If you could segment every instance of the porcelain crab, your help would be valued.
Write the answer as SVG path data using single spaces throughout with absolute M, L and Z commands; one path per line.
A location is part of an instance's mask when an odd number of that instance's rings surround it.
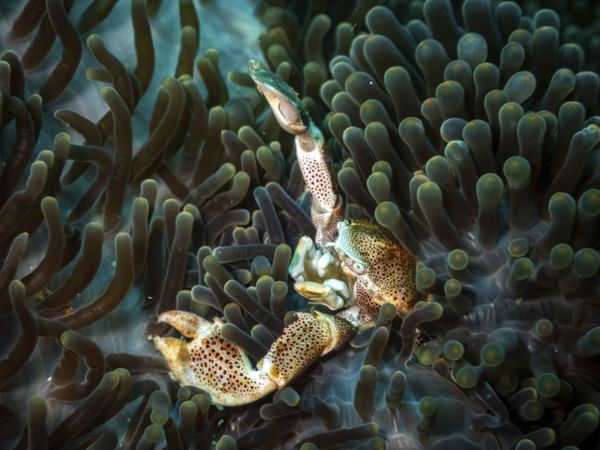
M 223 323 L 219 318 L 211 321 L 187 312 L 169 310 L 158 319 L 171 325 L 191 341 L 167 337 L 154 337 L 153 342 L 168 363 L 174 377 L 184 385 L 193 385 L 208 391 L 214 403 L 225 406 L 238 406 L 255 401 L 270 393 L 287 385 L 318 359 L 347 342 L 360 324 L 374 320 L 382 303 L 393 303 L 402 319 L 420 297 L 415 287 L 415 259 L 380 226 L 367 220 L 344 220 L 343 200 L 338 193 L 323 134 L 312 120 L 295 91 L 276 75 L 257 62 L 251 61 L 249 72 L 257 87 L 267 100 L 280 126 L 295 137 L 295 150 L 306 186 L 312 196 L 311 218 L 316 228 L 315 242 L 307 235 L 300 240 L 289 267 L 289 274 L 295 281 L 295 290 L 311 302 L 326 305 L 332 314 L 297 312 L 295 321 L 288 324 L 255 369 L 243 351 L 223 338 L 220 333 Z

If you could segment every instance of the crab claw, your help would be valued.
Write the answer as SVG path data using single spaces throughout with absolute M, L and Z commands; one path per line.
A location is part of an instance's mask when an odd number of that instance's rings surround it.
M 190 338 L 195 338 L 198 332 L 209 329 L 214 325 L 212 323 L 195 314 L 183 311 L 171 310 L 163 313 L 158 317 L 158 322 L 163 322 L 169 324 L 184 336 Z
M 264 96 L 271 108 L 275 117 L 282 128 L 287 132 L 293 135 L 303 134 L 307 129 L 308 122 L 303 117 L 303 109 L 301 101 L 295 91 L 280 78 L 271 72 L 259 62 L 255 60 L 251 60 L 249 64 L 249 73 L 258 89 Z
M 344 306 L 345 301 L 338 293 L 348 293 L 348 287 L 342 281 L 329 279 L 322 283 L 313 282 L 313 281 L 298 282 L 294 284 L 294 288 L 299 294 L 308 299 L 310 303 L 321 304 L 327 307 L 331 310 L 339 310 Z M 339 285 L 340 282 L 343 286 Z
M 288 268 L 289 275 L 295 280 L 301 282 L 305 280 L 305 271 L 312 266 L 311 262 L 314 260 L 317 253 L 311 238 L 307 236 L 303 236 L 299 241 L 294 252 L 292 259 Z
M 354 327 L 347 321 L 341 318 L 320 313 L 297 313 L 295 321 L 285 327 L 283 333 L 271 346 L 268 352 L 255 369 L 246 355 L 240 348 L 230 343 L 222 337 L 221 330 L 224 324 L 220 319 L 211 322 L 192 314 L 180 311 L 168 311 L 159 318 L 188 334 L 196 336 L 189 342 L 171 337 L 153 337 L 154 345 L 165 359 L 174 376 L 181 384 L 199 387 L 209 393 L 213 402 L 223 406 L 238 406 L 253 402 L 276 390 L 285 386 L 298 376 L 319 358 L 348 341 L 354 332 Z M 194 332 L 190 329 L 192 325 L 197 327 Z
M 194 314 L 181 311 L 167 311 L 158 319 L 172 325 L 184 335 L 194 338 L 189 342 L 169 337 L 153 337 L 153 342 L 158 351 L 163 355 L 174 377 L 183 385 L 191 385 L 201 388 L 210 394 L 213 402 L 225 406 L 237 406 L 253 402 L 274 391 L 278 386 L 266 374 L 253 368 L 247 356 L 241 349 L 225 340 L 221 335 L 222 321 L 217 319 L 212 323 Z
M 346 320 L 316 311 L 312 313 L 296 313 L 296 320 L 285 327 L 283 334 L 274 342 L 265 356 L 258 364 L 258 368 L 265 373 L 277 384 L 278 388 L 282 388 L 291 382 L 318 359 L 348 341 L 354 332 L 354 327 Z

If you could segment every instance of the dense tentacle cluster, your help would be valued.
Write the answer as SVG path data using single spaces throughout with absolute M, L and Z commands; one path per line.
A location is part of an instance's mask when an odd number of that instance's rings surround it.
M 593 2 L 503 2 L 476 0 L 309 2 L 263 0 L 255 12 L 266 28 L 257 41 L 266 63 L 296 90 L 329 142 L 330 154 L 351 217 L 376 220 L 419 260 L 416 288 L 430 296 L 399 324 L 392 305 L 382 305 L 375 326 L 360 330 L 347 351 L 340 352 L 264 402 L 228 411 L 212 407 L 210 396 L 194 387 L 177 387 L 145 336 L 170 333 L 157 316 L 175 308 L 207 318 L 223 317 L 222 337 L 241 348 L 255 364 L 306 303 L 291 291 L 287 275 L 292 249 L 303 235 L 314 236 L 304 184 L 290 141 L 241 66 L 223 76 L 228 50 L 202 47 L 201 11 L 208 19 L 217 7 L 209 2 L 145 0 L 113 1 L 29 0 L 2 5 L 0 72 L 0 330 L 0 439 L 10 448 L 300 448 L 304 450 L 332 448 L 592 448 L 599 438 L 600 383 L 598 372 L 600 352 L 599 272 L 600 223 L 598 8 Z M 126 33 L 116 39 L 109 31 L 117 25 Z M 423 343 L 411 354 L 420 327 Z M 175 20 L 165 26 L 160 15 Z

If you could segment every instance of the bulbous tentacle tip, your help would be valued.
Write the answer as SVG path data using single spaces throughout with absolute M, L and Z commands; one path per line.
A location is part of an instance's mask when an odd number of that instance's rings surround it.
M 161 320 L 172 325 L 184 334 L 189 332 L 191 326 L 197 326 L 197 332 L 193 340 L 189 342 L 170 337 L 153 337 L 153 342 L 156 348 L 163 356 L 173 375 L 182 385 L 195 386 L 207 392 L 211 397 L 213 403 L 224 406 L 238 406 L 253 402 L 274 391 L 278 387 L 266 374 L 253 368 L 248 356 L 238 347 L 227 341 L 221 334 L 223 323 L 220 319 L 210 322 L 192 314 L 179 311 L 170 311 L 160 316 Z

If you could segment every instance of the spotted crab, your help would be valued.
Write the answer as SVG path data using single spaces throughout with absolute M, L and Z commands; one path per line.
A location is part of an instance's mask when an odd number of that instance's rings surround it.
M 154 346 L 162 353 L 173 375 L 181 384 L 197 386 L 208 392 L 216 405 L 231 406 L 247 404 L 289 384 L 318 359 L 345 344 L 360 325 L 375 319 L 382 304 L 393 303 L 401 320 L 420 298 L 415 286 L 415 259 L 380 226 L 367 220 L 344 220 L 343 200 L 338 193 L 323 134 L 312 120 L 295 91 L 276 75 L 257 62 L 251 61 L 249 72 L 259 91 L 264 95 L 281 127 L 294 136 L 297 159 L 307 188 L 312 196 L 311 217 L 316 229 L 315 241 L 307 236 L 301 238 L 290 263 L 289 274 L 295 281 L 295 289 L 311 303 L 325 305 L 332 314 L 317 311 L 296 313 L 296 319 L 287 325 L 255 368 L 243 351 L 223 338 L 221 334 L 223 323 L 218 317 L 213 322 L 185 311 L 167 311 L 158 319 L 171 325 L 191 341 L 168 337 L 153 337 Z

